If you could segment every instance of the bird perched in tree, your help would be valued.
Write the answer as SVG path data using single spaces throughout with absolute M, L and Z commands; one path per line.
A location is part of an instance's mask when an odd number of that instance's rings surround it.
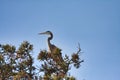
M 48 45 L 48 50 L 49 48 L 48 53 L 50 54 L 47 54 L 52 56 L 50 58 L 54 59 L 52 60 L 55 61 L 56 64 L 59 69 L 64 68 L 62 67 L 67 65 L 66 64 L 63 59 L 61 51 L 61 49 L 60 49 L 54 45 L 50 43 L 52 42 L 49 42 L 53 39 L 53 35 L 51 31 L 47 31 L 45 32 L 39 33 L 40 35 L 44 34 L 48 35 L 47 43 Z
M 51 31 L 47 31 L 45 32 L 39 33 L 40 35 L 45 34 L 49 36 L 47 40 L 48 46 L 48 52 L 52 54 L 52 56 L 55 60 L 55 57 L 56 57 L 56 60 L 58 56 L 59 58 L 59 60 L 63 60 L 62 57 L 61 53 L 61 49 L 60 49 L 54 45 L 50 43 L 52 42 L 49 42 L 53 39 L 53 35 Z M 54 57 L 53 55 L 54 53 Z M 55 55 L 56 55 L 56 56 L 55 56 Z
M 50 40 L 54 39 L 53 38 L 53 35 L 51 31 L 47 31 L 45 32 L 39 33 L 40 35 L 45 34 L 49 36 L 47 40 L 48 46 L 48 51 L 51 53 L 55 53 L 57 51 L 55 50 L 59 50 L 57 49 L 61 50 L 55 46 L 56 45 L 51 44 Z

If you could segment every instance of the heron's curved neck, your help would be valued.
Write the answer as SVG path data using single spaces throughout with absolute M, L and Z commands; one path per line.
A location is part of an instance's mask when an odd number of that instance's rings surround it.
M 51 39 L 52 41 L 53 35 L 54 34 L 50 34 L 50 36 L 48 37 L 48 41 L 49 43 Z
M 50 36 L 48 38 L 48 44 L 52 44 L 50 42 L 51 39 L 52 41 L 53 35 L 54 34 L 50 34 Z
M 50 34 L 50 37 L 48 37 L 48 44 L 49 50 L 51 53 L 51 45 L 50 40 L 52 40 L 53 36 L 53 34 Z

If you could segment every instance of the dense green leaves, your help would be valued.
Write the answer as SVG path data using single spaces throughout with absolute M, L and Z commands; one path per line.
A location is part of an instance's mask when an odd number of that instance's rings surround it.
M 19 47 L 18 46 L 18 50 L 15 46 L 7 44 L 0 44 L 0 80 L 3 80 L 8 79 L 12 77 L 12 79 L 17 80 L 22 79 L 26 79 L 26 78 L 30 80 L 32 79 L 35 80 L 41 79 L 46 80 L 74 80 L 76 79 L 69 74 L 68 76 L 68 72 L 71 68 L 71 65 L 74 65 L 74 67 L 79 68 L 82 61 L 84 60 L 81 60 L 80 55 L 79 55 L 81 50 L 82 49 L 78 48 L 78 51 L 70 56 L 69 56 L 65 54 L 64 58 L 61 49 L 57 48 L 55 49 L 53 53 L 51 53 L 45 50 L 41 50 L 37 57 L 37 60 L 39 60 L 39 64 L 35 64 L 38 66 L 33 66 L 34 62 L 33 58 L 31 52 L 32 54 L 33 49 L 33 45 L 31 44 L 27 41 L 23 41 Z M 43 73 L 43 75 L 40 74 Z
M 44 63 L 39 65 L 41 65 L 40 69 L 39 67 L 40 72 L 43 72 L 44 74 L 42 78 L 45 80 L 64 80 L 62 79 L 69 80 L 75 80 L 75 78 L 70 76 L 68 76 L 67 72 L 68 74 L 68 71 L 72 68 L 69 66 L 74 65 L 74 67 L 78 68 L 80 67 L 80 63 L 84 61 L 82 60 L 81 60 L 79 55 L 81 50 L 80 47 L 79 47 L 77 52 L 72 54 L 70 58 L 68 55 L 64 55 L 66 56 L 64 58 L 62 55 L 61 49 L 57 48 L 55 49 L 53 53 L 48 52 L 45 50 L 40 51 L 39 55 L 38 56 L 38 61 L 39 59 L 41 63 Z
M 27 75 L 31 78 L 33 78 L 34 74 L 35 67 L 33 65 L 33 59 L 31 55 L 31 51 L 33 50 L 33 44 L 32 46 L 29 42 L 25 41 L 23 43 L 22 42 L 20 46 L 16 51 L 16 47 L 8 44 L 4 45 L 0 45 L 0 79 L 4 80 L 10 78 L 12 75 L 12 79 L 13 78 L 18 75 L 20 76 L 19 74 L 23 72 L 27 74 L 29 74 Z M 22 75 L 21 76 L 22 78 Z

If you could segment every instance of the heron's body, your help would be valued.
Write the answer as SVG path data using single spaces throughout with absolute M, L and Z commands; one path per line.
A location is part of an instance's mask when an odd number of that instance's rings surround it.
M 48 48 L 48 52 L 52 54 L 57 54 L 58 57 L 59 55 L 59 59 L 63 60 L 62 57 L 61 53 L 61 49 L 60 49 L 54 45 L 50 43 L 52 42 L 49 42 L 53 39 L 53 35 L 51 31 L 45 31 L 47 32 L 39 33 L 40 34 L 45 34 L 49 35 L 48 40 L 47 38 Z
M 48 40 L 47 38 L 48 50 L 48 55 L 50 55 L 49 59 L 50 58 L 56 63 L 54 64 L 58 67 L 58 71 L 60 68 L 60 70 L 64 67 L 62 66 L 66 66 L 66 64 L 63 59 L 62 56 L 61 49 L 60 49 L 54 45 L 50 43 L 52 42 L 49 42 L 53 39 L 53 35 L 52 32 L 48 31 L 41 33 L 38 34 L 45 34 L 49 35 Z M 58 72 L 59 74 L 56 75 L 62 76 L 61 75 L 61 72 Z M 64 77 L 65 74 L 62 74 Z M 63 73 L 64 73 L 64 71 L 62 72 Z
M 54 45 L 50 43 L 52 42 L 49 42 L 53 39 L 53 35 L 51 31 L 47 31 L 39 34 L 45 34 L 49 35 L 48 39 L 47 40 L 48 48 L 48 52 L 53 53 L 53 52 L 57 47 Z

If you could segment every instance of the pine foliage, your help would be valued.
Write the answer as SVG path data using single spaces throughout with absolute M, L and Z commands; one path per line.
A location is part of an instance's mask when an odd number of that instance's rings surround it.
M 27 80 L 64 80 L 76 80 L 75 77 L 74 77 L 69 74 L 68 73 L 69 69 L 70 71 L 71 69 L 72 64 L 75 68 L 79 68 L 83 60 L 81 60 L 80 55 L 81 51 L 80 47 L 79 47 L 77 52 L 72 54 L 69 56 L 65 54 L 65 55 L 62 54 L 62 50 L 58 48 L 55 49 L 54 53 L 51 53 L 46 50 L 42 50 L 38 53 L 37 60 L 39 60 L 39 64 L 36 65 L 39 67 L 34 66 L 34 60 L 32 56 L 33 49 L 33 45 L 31 44 L 27 41 L 23 41 L 19 47 L 18 46 L 18 50 L 15 46 L 8 44 L 0 44 L 0 80 L 4 80 L 9 79 L 14 80 L 18 80 L 22 79 Z M 44 73 L 43 74 L 43 75 L 40 74 Z

